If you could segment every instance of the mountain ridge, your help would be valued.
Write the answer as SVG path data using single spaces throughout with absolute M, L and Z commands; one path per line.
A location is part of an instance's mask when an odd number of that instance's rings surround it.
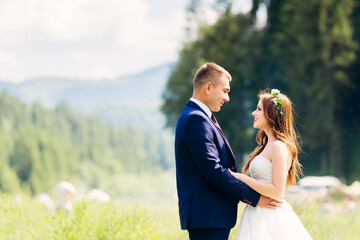
M 136 127 L 155 128 L 159 130 L 159 121 L 163 125 L 164 121 L 164 117 L 158 109 L 162 101 L 161 96 L 173 67 L 174 63 L 167 63 L 162 65 L 142 71 L 136 74 L 132 75 L 121 76 L 113 80 L 103 80 L 95 81 L 53 77 L 32 79 L 16 84 L 4 82 L 0 82 L 0 91 L 5 90 L 26 104 L 30 105 L 37 100 L 46 107 L 54 108 L 61 102 L 65 102 L 80 113 L 95 114 L 107 122 L 118 125 L 130 125 Z

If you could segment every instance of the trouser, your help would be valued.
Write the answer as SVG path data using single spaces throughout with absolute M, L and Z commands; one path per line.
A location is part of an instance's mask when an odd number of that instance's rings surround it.
M 188 230 L 190 240 L 228 240 L 230 229 L 214 228 L 198 228 L 194 229 Z

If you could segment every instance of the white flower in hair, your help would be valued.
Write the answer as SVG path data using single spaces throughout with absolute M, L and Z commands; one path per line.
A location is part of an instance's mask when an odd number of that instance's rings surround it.
M 272 89 L 271 91 L 271 95 L 274 94 L 280 94 L 280 90 L 276 89 Z
M 274 102 L 274 103 L 279 112 L 280 116 L 283 115 L 284 115 L 281 109 L 281 105 L 284 101 L 285 100 L 280 101 L 279 98 L 280 90 L 276 89 L 272 89 L 271 91 L 271 95 L 275 98 L 271 100 Z

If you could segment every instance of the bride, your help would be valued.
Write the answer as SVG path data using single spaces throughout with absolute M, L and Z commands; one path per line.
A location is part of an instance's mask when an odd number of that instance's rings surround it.
M 263 91 L 258 95 L 259 101 L 256 109 L 252 114 L 254 117 L 254 123 L 253 127 L 259 129 L 257 136 L 258 145 L 250 155 L 243 169 L 243 174 L 240 173 L 230 172 L 236 177 L 261 194 L 273 198 L 282 199 L 287 186 L 295 183 L 299 173 L 301 172 L 301 166 L 298 160 L 298 139 L 293 125 L 292 106 L 291 101 L 277 89 L 272 89 L 270 93 Z M 274 210 L 258 207 L 246 206 L 242 217 L 237 235 L 237 240 L 283 240 L 294 239 L 303 240 L 312 239 L 289 204 L 285 200 L 281 207 Z M 245 174 L 248 170 L 250 174 L 250 177 Z

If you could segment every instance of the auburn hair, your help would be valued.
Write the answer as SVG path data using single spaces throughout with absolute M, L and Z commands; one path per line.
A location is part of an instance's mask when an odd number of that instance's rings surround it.
M 288 148 L 290 152 L 292 161 L 290 168 L 288 172 L 286 183 L 286 187 L 295 183 L 298 178 L 301 173 L 302 175 L 301 165 L 298 160 L 298 153 L 300 150 L 300 139 L 297 134 L 294 125 L 292 102 L 286 95 L 279 93 L 279 101 L 284 101 L 281 105 L 281 110 L 284 114 L 282 116 L 279 111 L 276 107 L 273 101 L 274 97 L 266 90 L 262 90 L 258 95 L 258 99 L 261 100 L 263 106 L 264 116 L 268 123 L 272 133 L 276 139 L 285 143 Z M 249 154 L 248 159 L 245 165 L 242 170 L 243 173 L 246 173 L 249 169 L 250 164 L 254 158 L 262 152 L 268 142 L 268 138 L 264 131 L 265 130 L 260 129 L 257 134 L 256 139 L 258 146 Z

